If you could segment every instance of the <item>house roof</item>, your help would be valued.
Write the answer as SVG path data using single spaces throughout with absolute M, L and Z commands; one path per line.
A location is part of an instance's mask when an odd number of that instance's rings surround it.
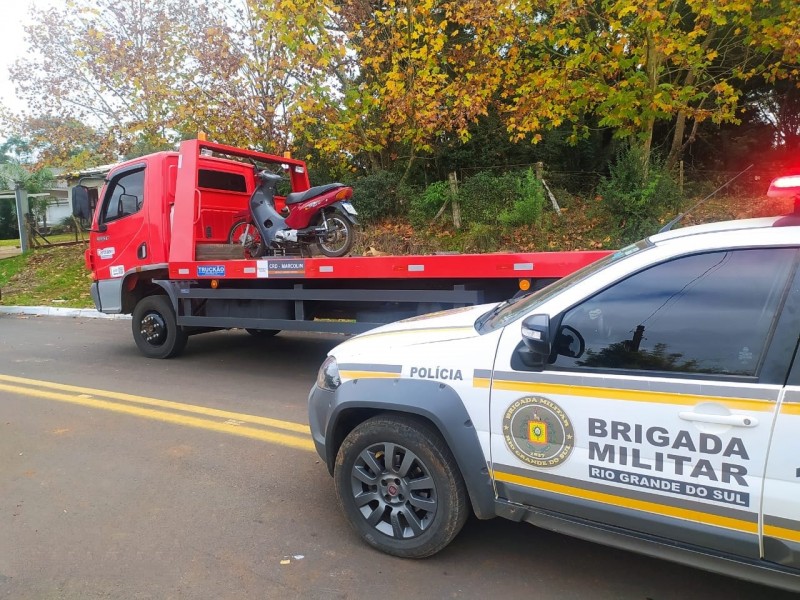
M 111 163 L 109 164 L 91 167 L 77 171 L 68 172 L 63 174 L 62 177 L 69 180 L 87 177 L 103 177 L 112 169 L 120 163 Z

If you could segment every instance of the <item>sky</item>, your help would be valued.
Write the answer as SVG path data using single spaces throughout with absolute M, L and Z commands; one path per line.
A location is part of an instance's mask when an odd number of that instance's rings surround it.
M 24 108 L 24 104 L 15 97 L 14 88 L 8 77 L 8 69 L 19 57 L 24 55 L 27 49 L 25 38 L 24 26 L 30 22 L 29 11 L 32 6 L 40 7 L 64 5 L 64 0 L 0 0 L 1 7 L 0 30 L 0 102 L 17 112 Z

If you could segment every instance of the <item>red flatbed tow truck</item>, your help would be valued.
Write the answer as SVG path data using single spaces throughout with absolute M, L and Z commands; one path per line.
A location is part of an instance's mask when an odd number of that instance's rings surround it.
M 268 336 L 283 330 L 358 333 L 400 319 L 449 308 L 497 302 L 511 297 L 521 289 L 538 289 L 606 255 L 606 251 L 353 257 L 267 256 L 249 259 L 242 246 L 231 242 L 231 229 L 237 216 L 246 210 L 256 184 L 255 163 L 279 168 L 287 172 L 292 193 L 311 189 L 304 161 L 198 140 L 183 141 L 178 152 L 161 152 L 130 160 L 110 170 L 93 212 L 84 193 L 72 196 L 74 214 L 93 218 L 86 263 L 94 278 L 90 292 L 99 312 L 131 314 L 134 340 L 143 354 L 157 359 L 179 355 L 189 335 L 221 329 L 242 328 L 255 335 Z M 277 196 L 276 206 L 281 209 L 285 196 Z

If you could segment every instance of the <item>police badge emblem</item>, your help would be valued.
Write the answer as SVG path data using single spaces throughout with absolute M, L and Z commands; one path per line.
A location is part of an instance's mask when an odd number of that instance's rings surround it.
M 507 447 L 518 459 L 530 465 L 540 467 L 554 467 L 565 461 L 571 453 L 574 446 L 574 430 L 571 421 L 560 406 L 547 398 L 536 396 L 528 396 L 519 399 L 512 403 L 504 414 L 503 423 L 503 434 Z

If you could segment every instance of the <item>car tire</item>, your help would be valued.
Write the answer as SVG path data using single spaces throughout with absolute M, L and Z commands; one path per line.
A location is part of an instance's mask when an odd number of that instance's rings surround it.
M 334 477 L 338 501 L 351 525 L 363 540 L 375 548 L 391 555 L 407 558 L 424 558 L 437 553 L 449 544 L 462 528 L 468 516 L 469 506 L 465 484 L 451 452 L 435 428 L 424 421 L 400 415 L 385 415 L 372 418 L 360 424 L 345 438 L 337 454 Z M 388 463 L 386 458 L 390 453 L 392 458 Z

